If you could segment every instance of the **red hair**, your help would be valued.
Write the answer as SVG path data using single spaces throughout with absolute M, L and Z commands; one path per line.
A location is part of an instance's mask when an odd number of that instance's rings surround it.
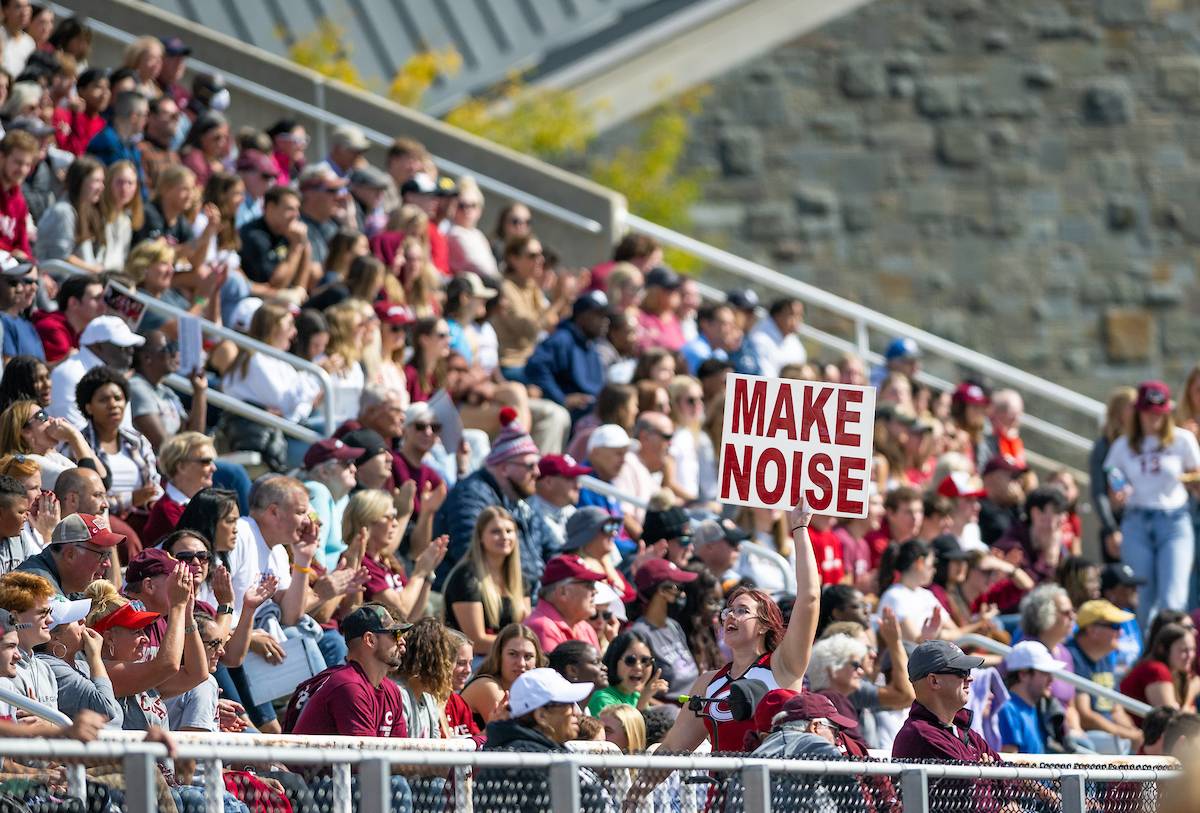
M 744 595 L 754 599 L 758 604 L 757 620 L 766 628 L 765 645 L 768 652 L 775 650 L 784 636 L 785 628 L 782 613 L 778 605 L 770 595 L 760 589 L 744 587 L 738 587 L 729 596 L 726 603 L 726 607 L 731 606 L 734 600 Z

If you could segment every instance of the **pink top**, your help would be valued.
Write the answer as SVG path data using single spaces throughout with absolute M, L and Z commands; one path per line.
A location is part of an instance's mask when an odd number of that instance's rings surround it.
M 661 347 L 677 353 L 685 343 L 682 327 L 677 317 L 672 312 L 667 312 L 660 316 L 655 315 L 639 310 L 638 317 L 641 333 L 639 348 L 640 352 L 655 347 Z
M 545 598 L 537 604 L 530 616 L 523 623 L 536 634 L 544 652 L 548 654 L 560 644 L 570 640 L 580 640 L 590 644 L 599 650 L 599 643 L 596 633 L 587 620 L 581 621 L 573 626 L 568 625 L 557 610 Z

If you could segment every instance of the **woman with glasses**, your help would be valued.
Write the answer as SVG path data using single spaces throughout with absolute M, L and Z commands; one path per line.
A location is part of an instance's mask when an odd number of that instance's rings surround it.
M 512 517 L 505 509 L 493 506 L 484 509 L 478 517 L 466 555 L 448 574 L 443 590 L 446 610 L 446 623 L 452 629 L 460 630 L 473 642 L 476 656 L 486 656 L 497 639 L 500 630 L 524 620 L 530 614 L 530 604 L 522 577 L 517 527 Z
M 498 216 L 491 243 L 491 248 L 494 259 L 498 263 L 504 260 L 507 245 L 513 239 L 530 235 L 532 231 L 532 215 L 530 210 L 521 203 L 513 203 L 501 209 Z
M 475 180 L 469 176 L 463 176 L 458 179 L 458 198 L 451 225 L 446 235 L 448 244 L 450 268 L 455 275 L 468 271 L 478 274 L 488 285 L 500 282 L 497 258 L 493 255 L 489 239 L 478 227 L 485 203 L 481 190 Z
M 187 297 L 173 283 L 175 279 L 177 252 L 164 238 L 138 243 L 130 253 L 125 264 L 124 273 L 141 292 L 170 305 L 220 325 L 220 290 L 225 278 L 222 274 L 205 271 L 205 275 L 194 282 L 194 299 Z M 171 340 L 178 337 L 178 320 L 148 311 L 143 314 L 138 330 L 143 335 L 160 328 Z
M 596 506 L 584 506 L 575 511 L 567 521 L 565 540 L 560 553 L 575 553 L 586 568 L 605 575 L 605 581 L 625 603 L 632 603 L 637 597 L 636 589 L 613 564 L 613 554 L 617 551 L 615 539 L 621 528 L 621 520 L 611 515 L 604 509 Z
M 89 419 L 83 437 L 95 451 L 108 473 L 105 483 L 108 490 L 109 512 L 126 520 L 135 512 L 148 511 L 150 503 L 161 495 L 160 478 L 156 457 L 148 440 L 138 430 L 125 428 L 121 425 L 128 405 L 129 387 L 125 378 L 106 365 L 88 371 L 76 387 L 76 402 L 80 412 Z
M 649 639 L 635 630 L 630 630 L 616 637 L 609 645 L 604 655 L 604 662 L 609 678 L 609 685 L 594 692 L 587 706 L 588 714 L 598 717 L 606 707 L 617 704 L 625 704 L 641 710 L 648 708 L 652 699 L 665 693 L 669 685 L 663 677 L 651 651 Z
M 144 545 L 153 547 L 176 526 L 189 500 L 200 491 L 213 485 L 213 476 L 216 470 L 216 452 L 211 438 L 198 432 L 185 432 L 171 437 L 160 448 L 158 458 L 159 469 L 167 480 L 164 494 L 153 506 L 140 536 Z
M 543 291 L 541 285 L 545 262 L 542 244 L 536 237 L 527 234 L 511 238 L 504 251 L 504 278 L 500 286 L 500 294 L 504 305 L 492 316 L 492 323 L 498 337 L 500 349 L 499 361 L 501 372 L 506 379 L 525 383 L 524 367 L 533 351 L 540 334 L 553 331 L 559 321 L 569 315 L 572 302 L 564 296 L 552 303 Z
M 22 454 L 28 456 L 38 465 L 42 478 L 42 489 L 53 490 L 59 474 L 78 465 L 95 469 L 103 478 L 107 471 L 82 433 L 65 419 L 49 417 L 44 408 L 33 400 L 21 400 L 13 403 L 0 414 L 0 454 Z M 65 450 L 70 456 L 59 450 Z
M 683 606 L 686 602 L 684 588 L 698 578 L 696 573 L 682 570 L 666 559 L 650 559 L 640 566 L 635 575 L 637 597 L 642 607 L 641 616 L 633 623 L 632 630 L 638 633 L 647 641 L 660 669 L 660 675 L 668 684 L 668 690 L 654 694 L 659 701 L 673 700 L 684 694 L 690 694 L 689 689 L 701 673 L 689 646 L 687 636 L 679 622 L 669 615 L 669 609 Z M 682 546 L 691 546 L 690 538 L 678 540 Z
M 1074 659 L 1065 644 L 1075 628 L 1076 610 L 1067 591 L 1061 586 L 1054 584 L 1044 584 L 1036 587 L 1023 597 L 1019 605 L 1019 626 L 1023 639 L 1040 641 L 1065 671 L 1074 673 Z M 1050 695 L 1061 702 L 1066 712 L 1066 727 L 1072 731 L 1082 730 L 1075 702 L 1076 690 L 1073 685 L 1055 677 L 1050 686 Z

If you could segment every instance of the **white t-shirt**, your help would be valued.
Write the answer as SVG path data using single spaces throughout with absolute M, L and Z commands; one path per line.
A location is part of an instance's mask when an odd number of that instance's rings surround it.
M 1175 510 L 1187 504 L 1188 493 L 1178 477 L 1185 472 L 1200 468 L 1200 445 L 1190 430 L 1175 427 L 1171 444 L 1163 449 L 1157 437 L 1143 439 L 1141 454 L 1134 453 L 1126 436 L 1119 437 L 1113 444 L 1104 462 L 1105 468 L 1114 467 L 1122 472 L 1132 488 L 1126 505 L 1131 507 L 1164 510 Z
M 111 477 L 111 485 L 109 489 L 109 494 L 119 494 L 130 493 L 143 486 L 141 471 L 135 462 L 127 454 L 120 453 L 107 455 L 107 464 Z
M 902 623 L 911 618 L 917 626 L 923 625 L 930 617 L 936 608 L 941 606 L 934 594 L 924 587 L 910 588 L 900 584 L 894 584 L 886 590 L 880 600 L 878 610 L 880 614 L 885 607 L 890 607 L 896 615 L 898 621 Z

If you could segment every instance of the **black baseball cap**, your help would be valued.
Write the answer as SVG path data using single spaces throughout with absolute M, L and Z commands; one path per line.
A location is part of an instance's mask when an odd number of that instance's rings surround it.
M 1118 586 L 1139 587 L 1146 584 L 1147 580 L 1136 575 L 1131 566 L 1121 563 L 1110 563 L 1104 567 L 1101 574 L 1100 583 L 1102 592 Z
M 957 538 L 951 534 L 942 534 L 933 539 L 931 545 L 938 560 L 953 561 L 963 561 L 968 558 L 968 554 L 961 546 Z
M 670 290 L 675 290 L 682 286 L 682 278 L 673 270 L 665 266 L 659 266 L 650 270 L 644 277 L 644 287 L 658 287 Z
M 911 683 L 924 678 L 929 675 L 961 670 L 968 671 L 981 667 L 984 663 L 983 657 L 968 656 L 956 645 L 948 641 L 934 640 L 921 643 L 911 653 L 908 664 L 908 675 Z
M 378 603 L 367 603 L 362 605 L 340 621 L 340 630 L 344 639 L 348 641 L 361 637 L 368 632 L 377 633 L 389 633 L 402 632 L 410 629 L 413 625 L 409 623 L 396 621 L 387 607 Z

